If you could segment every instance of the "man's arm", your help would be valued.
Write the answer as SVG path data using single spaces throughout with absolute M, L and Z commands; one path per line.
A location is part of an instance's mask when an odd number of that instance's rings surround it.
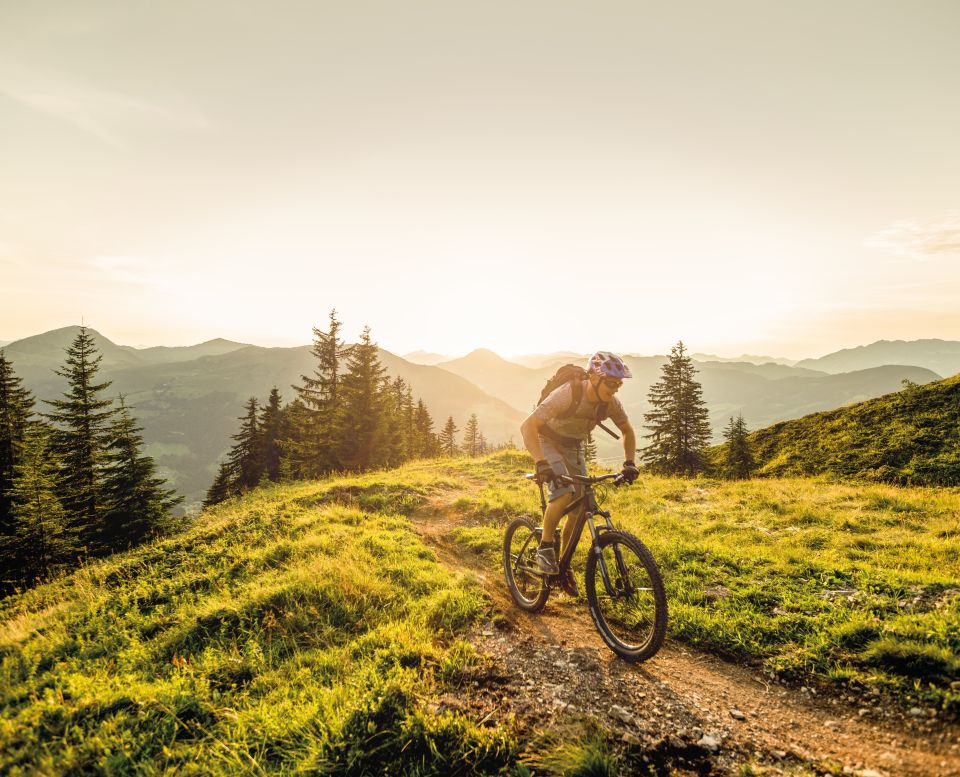
M 544 422 L 539 419 L 535 415 L 531 414 L 523 423 L 520 429 L 524 444 L 527 449 L 533 457 L 535 461 L 539 461 L 545 458 L 539 440 L 539 430 Z
M 623 435 L 623 440 L 625 461 L 634 461 L 636 454 L 636 436 L 633 428 L 628 420 L 622 425 L 618 425 Z

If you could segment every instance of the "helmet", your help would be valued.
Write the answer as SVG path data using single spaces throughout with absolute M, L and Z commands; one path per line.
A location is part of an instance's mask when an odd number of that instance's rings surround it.
M 621 358 L 615 354 L 610 352 L 599 351 L 590 358 L 587 368 L 587 373 L 594 373 L 603 377 L 610 377 L 618 379 L 632 378 L 632 374 L 627 366 Z

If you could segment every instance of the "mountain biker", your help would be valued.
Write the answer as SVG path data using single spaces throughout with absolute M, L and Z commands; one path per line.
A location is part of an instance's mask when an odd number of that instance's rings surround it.
M 549 486 L 549 499 L 544 515 L 541 542 L 537 554 L 538 567 L 543 574 L 559 575 L 558 558 L 561 554 L 554 542 L 554 535 L 562 514 L 575 496 L 574 485 L 560 483 L 557 476 L 575 474 L 586 475 L 583 445 L 589 434 L 606 414 L 622 432 L 625 457 L 622 473 L 626 482 L 632 482 L 640 475 L 633 459 L 636 446 L 636 436 L 620 401 L 615 395 L 625 379 L 632 377 L 630 370 L 620 357 L 610 352 L 599 351 L 590 358 L 581 390 L 575 390 L 571 380 L 552 391 L 521 425 L 521 434 L 526 447 L 536 461 L 537 479 Z M 569 568 L 560 581 L 563 589 L 572 595 L 577 595 L 577 586 Z M 569 519 L 564 526 L 562 546 L 566 550 L 576 523 Z M 572 403 L 580 396 L 579 405 L 571 410 Z

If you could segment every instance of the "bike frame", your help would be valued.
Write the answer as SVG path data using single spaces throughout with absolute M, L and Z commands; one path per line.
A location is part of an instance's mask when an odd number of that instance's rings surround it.
M 570 540 L 558 562 L 561 573 L 569 569 L 573 555 L 581 539 L 584 526 L 589 527 L 592 540 L 591 548 L 597 555 L 602 578 L 608 594 L 611 598 L 632 593 L 632 588 L 619 545 L 614 545 L 614 553 L 621 580 L 626 580 L 627 590 L 618 590 L 612 583 L 606 562 L 596 542 L 603 532 L 616 530 L 609 511 L 600 509 L 595 497 L 594 484 L 609 479 L 614 479 L 620 476 L 602 476 L 598 478 L 590 478 L 583 476 L 570 476 L 564 475 L 559 478 L 570 484 L 582 486 L 584 491 L 566 507 L 560 517 L 564 518 L 574 511 L 580 509 Z M 547 501 L 544 492 L 544 483 L 537 481 L 539 487 L 542 511 L 546 510 Z M 604 523 L 598 526 L 593 517 L 598 515 L 604 519 Z M 542 537 L 542 526 L 535 531 L 538 537 Z M 531 480 L 536 477 L 527 475 Z

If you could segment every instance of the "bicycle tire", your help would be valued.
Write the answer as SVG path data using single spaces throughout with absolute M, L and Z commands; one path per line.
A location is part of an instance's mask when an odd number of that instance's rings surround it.
M 503 554 L 503 564 L 506 583 L 512 597 L 517 606 L 528 612 L 535 613 L 543 609 L 551 591 L 542 574 L 533 572 L 536 567 L 535 556 L 539 543 L 534 524 L 530 519 L 520 517 L 514 520 L 507 526 L 504 537 Z
M 625 531 L 614 530 L 603 533 L 591 547 L 586 566 L 585 585 L 590 613 L 596 627 L 604 641 L 618 656 L 631 663 L 647 660 L 658 652 L 665 638 L 668 616 L 666 596 L 661 573 L 651 553 L 639 539 Z M 619 547 L 621 557 L 628 555 L 638 561 L 643 571 L 643 585 L 634 589 L 629 577 L 626 586 L 628 590 L 626 595 L 619 590 L 610 593 L 605 583 L 599 561 L 603 557 L 608 567 L 617 565 L 615 553 Z M 619 573 L 614 571 L 616 589 L 624 587 Z M 627 641 L 626 637 L 636 634 L 638 641 Z M 639 572 L 635 564 L 630 569 Z

